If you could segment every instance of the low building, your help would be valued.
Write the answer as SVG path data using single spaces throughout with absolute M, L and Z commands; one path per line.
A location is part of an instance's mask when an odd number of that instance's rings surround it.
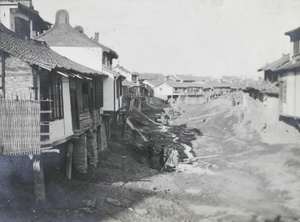
M 58 152 L 66 165 L 68 177 L 71 177 L 72 159 L 73 153 L 73 163 L 78 171 L 85 172 L 87 168 L 87 163 L 95 164 L 97 160 L 97 137 L 92 128 L 98 121 L 94 118 L 86 118 L 87 115 L 91 116 L 90 107 L 101 107 L 101 98 L 96 96 L 98 80 L 103 81 L 107 76 L 96 70 L 83 66 L 60 55 L 41 42 L 23 37 L 7 29 L 1 23 L 0 38 L 0 47 L 1 61 L 0 72 L 1 76 L 0 95 L 0 140 L 1 155 L 12 156 L 16 155 L 39 156 L 45 153 Z M 41 165 L 39 158 L 34 164 L 34 170 L 38 170 L 38 174 L 42 174 Z M 45 199 L 45 194 L 40 193 L 37 198 L 41 200 Z M 80 88 L 72 93 L 72 88 Z M 87 93 L 94 101 L 86 97 Z M 84 116 L 80 111 L 84 109 Z M 77 132 L 80 127 L 80 133 Z
M 39 35 L 50 28 L 52 25 L 41 18 L 38 11 L 34 10 L 31 0 L 23 1 L 25 0 L 0 0 L 0 20 L 3 25 L 14 32 L 21 35 L 29 38 L 33 38 Z
M 279 73 L 277 69 L 281 67 L 283 65 L 289 62 L 290 60 L 290 54 L 285 54 L 287 55 L 284 55 L 279 59 L 269 64 L 267 64 L 259 69 L 258 70 L 259 72 L 262 71 L 264 72 L 264 81 L 273 82 L 278 82 L 278 75 Z
M 287 35 L 290 37 L 291 47 L 291 53 L 284 55 L 279 59 L 265 66 L 257 71 L 264 71 L 264 79 L 265 81 L 278 83 L 279 101 L 279 112 L 280 116 L 290 118 L 300 119 L 300 43 L 300 27 L 285 33 Z
M 289 62 L 285 63 L 277 69 L 279 75 L 280 103 L 280 116 L 290 117 L 300 120 L 300 27 L 295 29 L 285 33 L 287 35 L 290 37 L 291 47 Z
M 122 106 L 123 108 L 122 81 L 126 78 L 112 70 L 113 59 L 118 59 L 118 54 L 114 51 L 98 42 L 98 35 L 96 32 L 94 40 L 85 35 L 82 27 L 78 26 L 74 28 L 69 24 L 69 13 L 65 10 L 59 10 L 56 14 L 56 21 L 53 27 L 46 32 L 36 38 L 38 41 L 44 41 L 55 51 L 66 57 L 86 66 L 94 69 L 108 76 L 109 77 L 103 80 L 103 88 L 98 92 L 97 96 L 103 98 L 103 106 L 100 110 L 100 112 L 95 112 L 93 116 L 97 115 L 103 119 L 106 129 L 107 136 L 110 138 L 112 132 L 111 127 L 115 126 L 119 116 Z M 101 120 L 97 127 L 101 127 Z
M 185 82 L 165 81 L 158 85 L 153 88 L 155 97 L 160 98 L 164 100 L 168 100 L 171 99 L 171 102 L 179 97 L 185 96 L 186 97 L 197 97 L 204 96 L 204 92 L 203 89 L 207 86 L 203 83 Z
M 131 98 L 139 97 L 140 95 L 140 83 L 138 77 L 138 75 L 140 74 L 131 72 L 123 67 L 123 66 L 118 65 L 114 67 L 113 70 L 126 78 L 126 80 L 124 80 L 122 85 L 123 89 L 123 97 L 126 98 L 130 97 Z
M 127 81 L 135 83 L 138 83 L 139 79 L 138 78 L 139 74 L 136 72 L 132 72 L 124 68 L 123 66 L 118 65 L 114 67 L 113 70 L 122 75 L 125 76 Z
M 231 84 L 227 82 L 211 81 L 207 83 L 211 88 L 211 97 L 218 97 L 224 94 L 226 94 L 230 92 L 231 92 Z

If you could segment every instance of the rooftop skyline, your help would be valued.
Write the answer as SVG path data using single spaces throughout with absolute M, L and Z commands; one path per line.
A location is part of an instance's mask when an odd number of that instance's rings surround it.
M 283 53 L 289 53 L 290 45 L 289 38 L 284 33 L 300 26 L 300 0 L 189 0 L 185 1 L 177 0 L 166 0 L 162 1 L 154 0 L 114 0 L 108 1 L 100 0 L 88 0 L 84 1 L 74 0 L 57 1 L 33 0 L 34 9 L 39 11 L 42 18 L 52 23 L 55 23 L 55 14 L 60 8 L 68 11 L 70 15 L 70 24 L 74 27 L 79 25 L 83 27 L 85 34 L 93 38 L 96 31 L 100 33 L 99 42 L 115 50 L 119 54 L 119 59 L 114 65 L 118 64 L 133 72 L 148 72 L 168 74 L 191 74 L 201 76 L 212 76 L 231 75 L 252 77 L 259 75 L 257 70 L 264 65 L 280 58 Z

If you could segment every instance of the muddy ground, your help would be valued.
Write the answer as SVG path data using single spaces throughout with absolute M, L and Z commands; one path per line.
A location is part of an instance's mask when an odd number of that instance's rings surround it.
M 123 140 L 116 134 L 109 143 L 109 148 L 100 154 L 99 165 L 95 168 L 89 168 L 89 172 L 85 175 L 73 173 L 73 179 L 68 180 L 56 166 L 45 169 L 47 202 L 36 204 L 32 195 L 32 181 L 26 175 L 18 173 L 16 169 L 7 174 L 2 170 L 1 181 L 0 221 L 154 221 L 252 221 L 300 221 L 300 150 L 298 144 L 267 144 L 261 142 L 260 132 L 256 132 L 251 129 L 251 123 L 243 120 L 242 110 L 241 106 L 232 107 L 230 100 L 220 99 L 203 105 L 183 105 L 177 108 L 182 114 L 171 120 L 167 128 L 150 122 L 135 111 L 131 119 L 134 125 L 145 135 L 149 142 L 145 143 L 127 130 L 127 137 Z M 168 171 L 160 172 L 159 157 L 159 149 L 163 144 L 179 150 L 181 162 L 179 166 L 180 172 Z M 15 159 L 2 159 L 2 167 L 21 164 L 30 176 L 30 169 L 27 165 L 28 161 L 21 158 Z M 153 168 L 149 168 L 145 147 L 150 142 L 156 146 Z M 156 113 L 162 112 L 157 107 L 143 106 L 143 112 L 153 120 Z M 185 145 L 193 147 L 192 153 L 194 157 L 188 163 Z

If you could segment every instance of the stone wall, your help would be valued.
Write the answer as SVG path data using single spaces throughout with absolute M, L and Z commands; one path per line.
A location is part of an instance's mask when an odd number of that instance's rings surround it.
M 33 87 L 33 71 L 30 65 L 13 56 L 11 56 L 5 59 L 5 84 L 6 98 L 10 99 L 14 99 L 18 96 L 19 99 L 29 100 L 30 99 L 34 99 L 35 97 L 35 91 L 30 88 Z

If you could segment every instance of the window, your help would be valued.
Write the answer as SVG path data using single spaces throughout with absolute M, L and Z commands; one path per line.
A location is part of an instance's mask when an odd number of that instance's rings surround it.
M 286 103 L 287 101 L 287 86 L 286 81 L 280 81 L 280 98 L 283 103 Z
M 123 81 L 119 80 L 119 85 L 120 91 L 120 95 L 121 97 L 123 92 L 122 91 L 122 82 Z
M 111 67 L 111 62 L 109 56 L 110 55 L 106 52 L 103 52 L 102 57 L 102 64 L 108 67 Z
M 101 80 L 97 80 L 95 83 L 95 104 L 96 108 L 104 107 L 103 106 L 103 81 Z
M 83 106 L 83 110 L 85 110 L 89 108 L 89 87 L 88 82 L 83 82 L 82 85 L 82 90 Z
M 300 40 L 294 42 L 293 52 L 293 56 L 296 56 L 300 54 L 300 45 L 299 44 Z
M 50 89 L 50 100 L 52 100 L 51 108 L 52 112 L 52 119 L 59 119 L 63 118 L 63 102 L 62 83 L 62 78 L 60 75 L 56 74 L 52 75 L 52 86 Z
M 16 33 L 21 35 L 24 36 L 30 37 L 30 21 L 28 21 L 19 17 L 15 17 L 15 31 Z

